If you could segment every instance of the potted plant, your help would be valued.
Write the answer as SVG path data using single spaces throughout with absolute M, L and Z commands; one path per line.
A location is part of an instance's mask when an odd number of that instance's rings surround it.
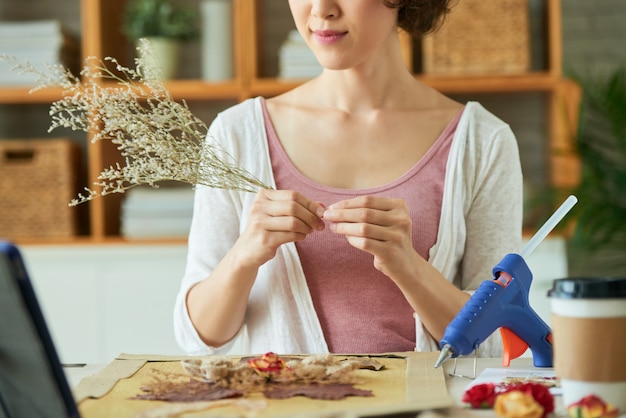
M 565 192 L 575 194 L 578 198 L 579 202 L 572 212 L 572 216 L 567 222 L 572 223 L 573 230 L 568 242 L 568 267 L 570 276 L 626 276 L 626 66 L 602 76 L 577 75 L 573 77 L 580 87 L 582 92 L 576 146 L 581 164 L 581 182 L 571 191 Z
M 154 54 L 163 72 L 164 78 L 172 78 L 176 72 L 176 64 L 178 60 L 178 53 L 180 42 L 197 37 L 198 32 L 197 28 L 198 20 L 196 11 L 179 3 L 175 0 L 130 0 L 126 5 L 123 18 L 122 31 L 130 39 L 136 42 L 143 37 L 150 41 Z

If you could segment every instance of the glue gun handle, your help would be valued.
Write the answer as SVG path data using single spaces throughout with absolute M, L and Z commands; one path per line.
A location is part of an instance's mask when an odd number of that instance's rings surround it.
M 504 349 L 503 360 L 503 366 L 508 367 L 511 360 L 520 357 L 529 348 L 531 349 L 534 367 L 553 367 L 553 353 L 551 332 L 549 327 L 537 315 L 532 309 L 528 308 L 525 312 L 517 312 L 514 320 L 507 320 L 501 328 L 501 332 Z
M 507 254 L 493 269 L 494 276 L 499 284 L 506 287 L 500 300 L 502 304 L 501 319 L 501 331 L 504 347 L 503 365 L 508 366 L 511 360 L 521 356 L 529 346 L 533 355 L 533 359 L 535 367 L 552 367 L 552 346 L 550 340 L 550 329 L 531 307 L 529 301 L 529 294 L 532 281 L 532 273 L 522 257 L 517 254 Z
M 503 367 L 510 367 L 510 361 L 519 357 L 526 352 L 529 347 L 527 343 L 511 330 L 507 328 L 500 328 L 501 335 L 503 344 Z

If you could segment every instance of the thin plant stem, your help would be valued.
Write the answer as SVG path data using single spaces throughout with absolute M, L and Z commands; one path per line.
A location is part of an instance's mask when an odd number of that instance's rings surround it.
M 139 185 L 158 187 L 158 183 L 165 181 L 174 181 L 217 188 L 255 192 L 262 188 L 271 188 L 239 165 L 234 158 L 209 135 L 207 125 L 192 113 L 185 101 L 176 102 L 167 89 L 160 69 L 150 64 L 157 62 L 149 41 L 141 40 L 134 68 L 124 67 L 113 57 L 106 57 L 102 60 L 95 57 L 87 58 L 78 78 L 62 65 L 48 66 L 45 74 L 28 63 L 16 63 L 13 69 L 21 73 L 34 73 L 38 75 L 37 84 L 33 91 L 48 87 L 61 87 L 63 91 L 62 98 L 52 103 L 50 107 L 51 124 L 48 131 L 64 128 L 91 133 L 92 142 L 109 141 L 117 146 L 124 163 L 104 168 L 91 188 L 85 187 L 84 192 L 70 202 L 71 207 L 111 193 L 121 193 Z M 7 61 L 11 57 L 1 56 Z

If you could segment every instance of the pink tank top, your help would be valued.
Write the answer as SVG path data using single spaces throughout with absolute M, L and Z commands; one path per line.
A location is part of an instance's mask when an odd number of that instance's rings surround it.
M 374 268 L 372 256 L 351 246 L 343 236 L 332 233 L 327 229 L 315 232 L 296 244 L 316 312 L 318 316 L 330 351 L 334 353 L 374 353 L 415 350 L 415 325 L 413 310 L 393 281 Z M 417 252 L 427 260 L 429 250 L 436 241 L 441 210 L 446 164 L 452 140 L 461 112 L 449 125 L 422 158 L 405 174 L 391 183 L 375 188 L 354 190 L 333 188 L 315 182 L 305 176 L 293 165 L 276 134 L 263 100 L 263 108 L 271 162 L 277 188 L 285 190 L 296 190 L 311 199 L 321 202 L 327 206 L 337 201 L 367 194 L 405 199 L 411 215 L 413 244 Z

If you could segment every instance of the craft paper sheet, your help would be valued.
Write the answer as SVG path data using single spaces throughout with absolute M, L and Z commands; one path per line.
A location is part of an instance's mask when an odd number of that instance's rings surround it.
M 184 416 L 223 417 L 244 416 L 248 407 L 261 409 L 255 412 L 256 417 L 318 416 L 332 412 L 348 412 L 354 416 L 368 416 L 451 407 L 452 403 L 448 393 L 442 368 L 435 369 L 433 365 L 439 353 L 426 353 L 408 352 L 386 355 L 372 355 L 385 366 L 381 371 L 363 370 L 357 371 L 363 382 L 355 387 L 374 391 L 373 397 L 351 397 L 338 401 L 326 401 L 297 397 L 280 400 L 266 400 L 260 393 L 249 395 L 244 399 L 219 401 L 214 405 L 208 402 L 185 404 L 156 401 L 132 400 L 133 396 L 142 393 L 141 387 L 152 380 L 155 374 L 163 373 L 184 374 L 180 361 L 181 357 L 122 355 L 99 373 L 92 377 L 80 382 L 75 392 L 78 397 L 80 412 L 84 418 L 117 417 L 167 416 L 168 412 L 172 413 L 189 412 Z M 108 392 L 104 389 L 107 385 L 111 388 Z

